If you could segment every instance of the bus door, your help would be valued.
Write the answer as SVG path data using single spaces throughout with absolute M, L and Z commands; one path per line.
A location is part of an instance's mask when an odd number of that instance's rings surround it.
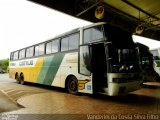
M 85 75 L 91 75 L 92 73 L 92 83 L 93 91 L 94 93 L 99 92 L 104 92 L 103 89 L 107 87 L 107 77 L 106 72 L 107 74 L 106 57 L 105 52 L 104 43 L 94 43 L 92 44 L 80 46 L 80 50 L 79 65 L 79 73 Z

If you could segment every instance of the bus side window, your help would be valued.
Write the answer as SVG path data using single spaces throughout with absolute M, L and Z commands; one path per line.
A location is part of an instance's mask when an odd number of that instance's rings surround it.
M 59 50 L 59 39 L 55 39 L 57 40 L 53 40 L 47 43 L 46 46 L 46 54 L 57 53 Z
M 72 35 L 71 35 L 69 39 L 69 50 L 79 49 L 78 48 L 79 43 L 78 45 L 79 42 L 79 34 L 77 33 Z
M 44 43 L 42 44 L 38 44 L 40 45 L 35 46 L 35 56 L 45 55 L 44 54 L 44 49 L 45 51 L 44 47 Z
M 62 51 L 67 51 L 68 49 L 69 37 L 64 37 L 66 38 L 62 38 L 61 43 L 61 51 L 64 52 Z
M 44 49 L 45 51 L 44 47 L 45 47 L 44 43 L 42 44 L 40 44 L 39 47 L 39 55 L 44 55 Z
M 34 49 L 33 45 L 32 47 L 27 48 L 26 51 L 26 58 L 33 57 Z
M 46 54 L 51 54 L 52 46 L 51 47 L 52 43 L 53 42 L 48 42 L 46 45 Z
M 51 52 L 54 53 L 58 52 L 59 48 L 59 39 L 55 40 L 53 40 L 52 43 L 51 47 L 52 45 L 52 49 Z
M 19 51 L 19 59 L 21 59 L 25 58 L 25 49 L 23 49 Z
M 17 60 L 18 59 L 18 55 L 19 51 L 17 51 L 13 53 L 13 60 Z
M 93 41 L 97 41 L 98 39 L 98 41 L 103 39 L 104 38 L 103 31 L 103 27 L 101 26 L 95 26 L 97 27 L 92 27 L 84 30 L 84 43 L 92 42 Z

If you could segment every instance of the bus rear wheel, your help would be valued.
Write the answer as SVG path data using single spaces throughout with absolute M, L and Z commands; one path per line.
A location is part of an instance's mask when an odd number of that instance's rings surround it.
M 25 84 L 24 80 L 24 76 L 23 73 L 21 73 L 19 78 L 20 84 L 24 85 Z
M 74 76 L 70 76 L 68 79 L 67 83 L 67 87 L 66 85 L 68 93 L 76 95 L 78 94 L 78 82 L 76 77 Z
M 17 72 L 15 75 L 15 79 L 18 83 L 19 85 L 20 83 L 19 76 Z

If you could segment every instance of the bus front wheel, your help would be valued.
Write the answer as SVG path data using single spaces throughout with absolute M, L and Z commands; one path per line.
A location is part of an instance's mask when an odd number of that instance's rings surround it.
M 78 94 L 78 81 L 76 77 L 74 76 L 70 76 L 68 79 L 67 83 L 67 87 L 66 85 L 68 93 L 76 95 Z

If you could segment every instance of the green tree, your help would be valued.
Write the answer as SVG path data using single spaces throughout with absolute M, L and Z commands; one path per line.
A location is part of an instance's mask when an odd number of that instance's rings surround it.
M 2 59 L 4 60 L 0 60 L 0 68 L 6 71 L 6 73 L 9 65 L 9 59 Z

